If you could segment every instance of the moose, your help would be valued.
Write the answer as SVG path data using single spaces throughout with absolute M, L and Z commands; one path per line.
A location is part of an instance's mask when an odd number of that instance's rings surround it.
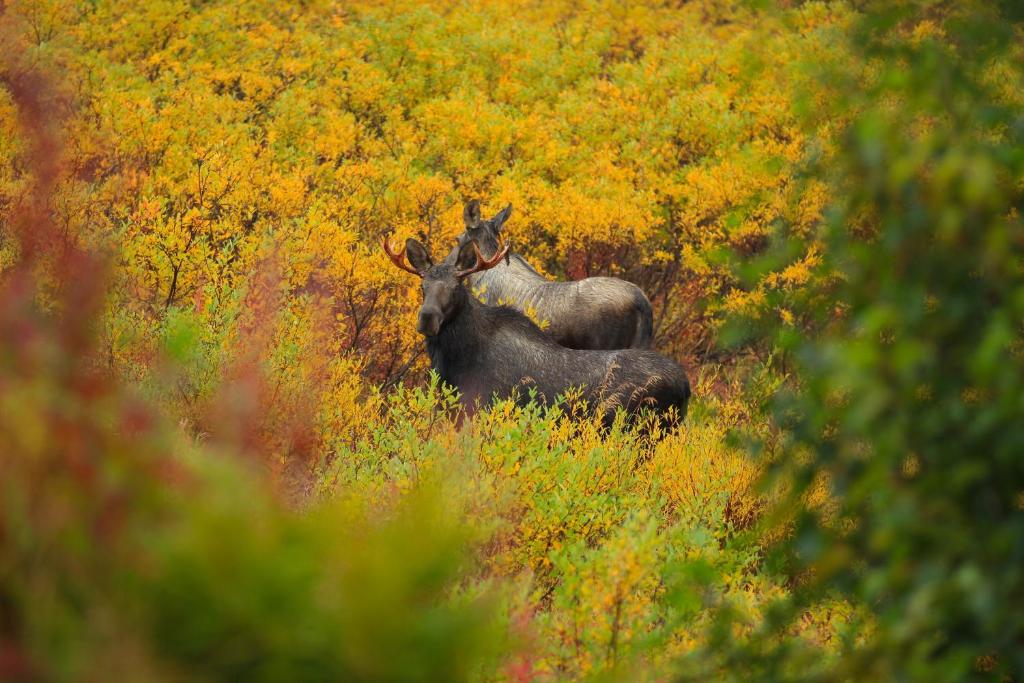
M 468 277 L 496 267 L 508 255 L 509 245 L 494 251 L 490 258 L 484 257 L 476 241 L 466 241 L 439 263 L 435 263 L 425 246 L 410 237 L 401 251 L 395 252 L 385 236 L 382 249 L 396 266 L 422 279 L 423 302 L 418 314 L 417 331 L 424 335 L 431 364 L 442 380 L 458 389 L 467 408 L 497 396 L 526 401 L 532 389 L 539 402 L 549 403 L 572 388 L 578 388 L 590 411 L 597 413 L 606 425 L 611 425 L 618 407 L 632 415 L 646 406 L 667 418 L 684 419 L 691 390 L 685 372 L 677 363 L 649 349 L 582 350 L 563 347 L 521 312 L 509 306 L 489 306 L 478 300 L 466 287 Z
M 491 306 L 503 301 L 521 310 L 532 306 L 539 318 L 550 322 L 547 331 L 559 345 L 574 349 L 596 349 L 651 348 L 653 332 L 652 304 L 641 289 L 630 282 L 610 277 L 591 277 L 571 282 L 548 281 L 518 254 L 511 254 L 504 265 L 477 273 L 470 278 L 471 283 Z M 486 258 L 499 251 L 499 238 L 503 225 L 511 215 L 512 207 L 508 205 L 490 220 L 482 220 L 478 200 L 471 200 L 464 208 L 465 231 L 457 238 L 456 250 L 471 242 L 477 243 Z

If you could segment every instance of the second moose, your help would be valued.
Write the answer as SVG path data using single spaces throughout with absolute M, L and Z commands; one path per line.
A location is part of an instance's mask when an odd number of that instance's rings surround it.
M 650 348 L 652 344 L 653 318 L 650 301 L 639 287 L 624 280 L 608 277 L 591 277 L 571 282 L 548 281 L 518 254 L 512 254 L 506 263 L 472 276 L 471 283 L 491 305 L 504 302 L 521 310 L 531 306 L 540 319 L 549 321 L 548 333 L 562 346 L 578 349 Z M 511 213 L 511 204 L 487 221 L 481 218 L 479 202 L 473 199 L 464 208 L 465 231 L 458 238 L 458 248 L 475 240 L 485 257 L 493 256 L 500 248 L 499 234 Z

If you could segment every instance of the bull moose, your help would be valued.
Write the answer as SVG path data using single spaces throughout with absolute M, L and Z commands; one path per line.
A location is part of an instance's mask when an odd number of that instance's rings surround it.
M 532 306 L 539 318 L 550 322 L 547 331 L 560 345 L 575 349 L 651 348 L 653 333 L 653 316 L 650 301 L 639 287 L 624 280 L 608 277 L 592 277 L 570 282 L 550 281 L 538 273 L 527 261 L 517 254 L 512 254 L 506 264 L 472 275 L 471 283 L 491 305 L 504 301 L 521 310 Z M 481 218 L 479 201 L 473 199 L 464 208 L 465 231 L 458 238 L 457 250 L 472 241 L 478 244 L 484 257 L 489 257 L 498 251 L 500 231 L 513 210 L 510 204 L 488 221 Z
M 467 241 L 436 265 L 425 246 L 410 237 L 400 252 L 395 252 L 385 237 L 382 248 L 396 266 L 422 279 L 423 302 L 418 315 L 417 330 L 426 337 L 426 347 L 432 366 L 442 380 L 456 387 L 468 408 L 497 396 L 526 398 L 532 388 L 540 402 L 550 402 L 571 388 L 579 388 L 591 411 L 597 412 L 608 425 L 619 407 L 631 414 L 646 406 L 664 416 L 684 418 L 691 389 L 683 369 L 671 359 L 646 349 L 581 350 L 562 347 L 521 312 L 508 306 L 486 306 L 466 288 L 467 277 L 496 267 L 508 255 L 508 243 L 486 259 L 475 241 Z

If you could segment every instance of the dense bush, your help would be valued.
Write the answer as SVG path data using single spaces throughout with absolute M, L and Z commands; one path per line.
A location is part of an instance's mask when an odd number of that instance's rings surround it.
M 499 634 L 484 593 L 451 599 L 468 556 L 463 552 L 472 524 L 448 515 L 439 492 L 425 488 L 396 505 L 371 507 L 367 499 L 354 497 L 300 512 L 275 493 L 262 467 L 247 466 L 236 454 L 258 455 L 263 444 L 246 439 L 199 446 L 174 429 L 138 394 L 89 361 L 98 357 L 97 324 L 105 294 L 103 269 L 97 258 L 75 248 L 61 233 L 47 210 L 57 147 L 42 120 L 43 83 L 26 75 L 6 83 L 21 105 L 34 170 L 31 201 L 8 213 L 6 227 L 19 237 L 19 257 L 0 282 L 0 678 L 7 681 L 126 679 L 131 680 L 463 680 L 493 670 Z M 242 428 L 263 422 L 227 395 L 220 403 L 221 416 Z M 37 276 L 47 260 L 62 276 L 58 285 Z M 243 388 L 254 379 L 239 375 L 234 381 Z
M 1023 676 L 1021 598 L 1024 377 L 1022 31 L 1012 3 L 785 3 L 765 9 L 742 3 L 395 3 L 10 0 L 0 5 L 3 86 L 0 101 L 0 679 L 275 680 L 849 679 L 950 680 Z M 463 199 L 516 205 L 510 229 L 517 248 L 553 276 L 623 273 L 650 291 L 659 321 L 658 346 L 692 365 L 696 396 L 685 426 L 665 434 L 654 422 L 603 428 L 576 417 L 571 396 L 549 409 L 499 402 L 467 419 L 451 390 L 428 376 L 411 319 L 419 295 L 375 253 L 387 225 L 442 245 L 458 230 Z M 720 332 L 727 317 L 738 325 L 735 347 Z
M 688 431 L 664 434 L 658 421 L 605 431 L 595 422 L 577 419 L 571 401 L 545 410 L 502 402 L 465 422 L 450 389 L 436 385 L 353 397 L 344 417 L 306 407 L 298 398 L 312 366 L 293 362 L 317 336 L 272 338 L 295 325 L 279 296 L 281 275 L 268 260 L 239 297 L 240 322 L 230 341 L 244 351 L 216 361 L 223 348 L 187 309 L 168 314 L 158 337 L 160 353 L 146 382 L 129 387 L 104 360 L 102 317 L 109 280 L 101 258 L 78 247 L 53 218 L 52 195 L 60 163 L 56 127 L 46 124 L 46 82 L 25 71 L 5 82 L 19 108 L 28 175 L 27 198 L 5 215 L 5 228 L 17 241 L 0 288 L 0 436 L 3 509 L 0 518 L 0 674 L 11 680 L 76 680 L 107 676 L 141 679 L 279 680 L 284 679 L 445 680 L 579 676 L 612 671 L 626 677 L 668 671 L 674 656 L 702 641 L 702 624 L 717 603 L 735 604 L 756 624 L 764 600 L 782 589 L 768 581 L 752 585 L 742 578 L 757 557 L 757 539 L 740 538 L 765 502 L 752 488 L 759 469 L 724 441 L 725 430 L 752 419 L 735 397 L 694 407 Z M 174 426 L 159 409 L 185 372 L 212 382 L 211 398 L 195 414 L 205 427 L 197 436 L 188 422 Z M 717 572 L 724 580 L 698 593 L 686 581 L 693 572 Z M 325 443 L 330 447 L 313 469 L 291 467 Z M 220 376 L 211 381 L 202 364 L 213 358 Z
M 775 422 L 786 436 L 778 474 L 793 486 L 778 512 L 793 522 L 793 532 L 778 551 L 780 561 L 803 582 L 788 618 L 795 619 L 824 595 L 841 596 L 866 608 L 850 628 L 835 667 L 821 666 L 812 653 L 767 647 L 737 655 L 737 662 L 760 662 L 776 675 L 858 680 L 963 680 L 973 677 L 1018 680 L 1024 673 L 1024 623 L 1018 606 L 1024 599 L 1024 459 L 1024 367 L 1024 97 L 1020 23 L 994 5 L 942 3 L 878 3 L 858 22 L 851 41 L 873 75 L 860 89 L 850 85 L 834 105 L 855 113 L 835 154 L 817 172 L 831 176 L 836 200 L 826 226 L 821 281 L 829 283 L 826 306 L 811 304 L 806 312 L 821 334 L 815 339 L 784 328 L 777 347 L 794 361 L 795 382 L 776 399 Z M 823 486 L 832 504 L 809 507 L 800 499 Z M 783 621 L 767 621 L 771 639 L 781 632 Z M 847 84 L 842 74 L 826 71 L 831 83 Z
M 462 202 L 479 198 L 489 210 L 515 205 L 508 229 L 514 245 L 544 272 L 560 277 L 620 273 L 643 286 L 655 303 L 658 345 L 685 360 L 716 356 L 716 329 L 726 311 L 759 309 L 765 291 L 803 286 L 800 274 L 764 281 L 756 291 L 740 289 L 725 250 L 734 248 L 741 259 L 763 250 L 773 222 L 787 215 L 805 230 L 816 221 L 825 198 L 822 185 L 793 183 L 793 165 L 804 155 L 806 136 L 800 129 L 788 95 L 805 78 L 798 58 L 828 57 L 848 10 L 813 4 L 777 17 L 734 3 L 587 3 L 310 2 L 288 9 L 267 0 L 145 3 L 11 0 L 0 22 L 11 56 L 63 75 L 52 110 L 66 113 L 67 171 L 61 178 L 58 221 L 83 244 L 111 249 L 119 265 L 103 335 L 109 363 L 121 374 L 145 377 L 160 330 L 175 309 L 192 309 L 216 359 L 229 344 L 241 288 L 272 247 L 282 263 L 286 304 L 299 319 L 325 310 L 330 348 L 348 358 L 372 384 L 422 376 L 425 363 L 411 322 L 416 289 L 379 254 L 380 234 L 393 225 L 401 236 L 421 235 L 436 252 L 460 230 Z M 25 190 L 11 106 L 0 94 L 0 203 L 17 203 Z M 209 383 L 188 374 L 171 406 L 186 417 Z

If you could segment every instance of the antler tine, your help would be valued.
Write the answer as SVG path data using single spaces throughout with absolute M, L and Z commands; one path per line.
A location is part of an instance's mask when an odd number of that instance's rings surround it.
M 391 261 L 399 268 L 422 278 L 422 274 L 408 264 L 405 257 L 406 251 L 405 245 L 398 253 L 394 252 L 390 246 L 388 237 L 386 234 L 382 239 L 382 243 L 383 249 Z
M 502 259 L 506 257 L 509 251 L 510 245 L 507 241 L 502 249 L 500 249 L 489 259 L 484 258 L 475 239 L 472 243 L 477 259 L 475 265 L 468 269 L 456 272 L 456 276 L 460 278 L 473 273 L 490 269 L 499 263 Z

